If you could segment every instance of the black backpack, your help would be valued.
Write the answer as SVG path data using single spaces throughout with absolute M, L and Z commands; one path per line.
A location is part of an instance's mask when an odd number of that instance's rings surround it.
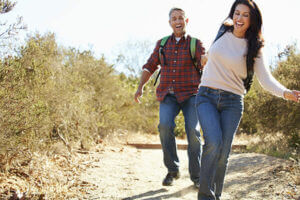
M 189 51 L 190 51 L 191 58 L 193 62 L 195 68 L 199 73 L 201 78 L 202 72 L 202 70 L 197 68 L 197 62 L 195 58 L 196 47 L 196 43 L 197 39 L 192 37 L 191 38 Z M 166 60 L 165 55 L 163 50 L 165 45 L 171 36 L 167 36 L 163 38 L 162 39 L 160 43 L 159 51 L 159 55 L 160 63 L 165 62 Z M 154 85 L 155 86 L 159 77 L 161 73 L 161 70 L 159 70 L 158 75 L 157 75 L 155 80 Z
M 248 62 L 247 65 L 247 77 L 244 79 L 243 80 L 244 86 L 246 90 L 247 93 L 250 89 L 253 82 L 253 78 L 254 74 L 253 68 L 252 66 L 248 66 Z M 217 41 L 220 37 L 224 35 L 224 33 L 229 29 L 223 24 L 220 28 L 215 39 L 213 43 Z

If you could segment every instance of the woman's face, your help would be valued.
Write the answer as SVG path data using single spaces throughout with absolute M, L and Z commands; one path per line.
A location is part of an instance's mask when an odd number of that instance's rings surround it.
M 233 22 L 234 28 L 233 32 L 235 36 L 240 37 L 244 37 L 247 30 L 250 26 L 250 8 L 246 5 L 242 4 L 238 4 L 235 9 L 233 17 Z

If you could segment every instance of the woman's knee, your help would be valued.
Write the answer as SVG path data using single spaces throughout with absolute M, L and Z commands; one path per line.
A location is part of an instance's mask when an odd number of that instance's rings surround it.
M 205 143 L 204 148 L 206 148 L 206 151 L 209 152 L 219 152 L 221 150 L 222 146 L 222 141 L 217 139 L 213 139 L 215 140 L 206 140 Z

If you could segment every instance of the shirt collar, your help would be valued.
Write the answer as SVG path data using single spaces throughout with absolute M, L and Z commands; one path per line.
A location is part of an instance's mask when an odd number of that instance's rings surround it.
M 185 33 L 181 38 L 184 40 L 188 39 L 187 38 L 187 34 Z M 174 33 L 172 33 L 171 38 L 172 40 L 176 41 Z

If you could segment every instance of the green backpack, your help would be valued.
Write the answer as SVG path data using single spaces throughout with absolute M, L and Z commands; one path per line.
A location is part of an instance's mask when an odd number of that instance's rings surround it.
M 191 36 L 190 46 L 189 50 L 190 50 L 191 59 L 192 59 L 195 69 L 199 72 L 201 78 L 202 72 L 202 70 L 198 69 L 197 66 L 197 62 L 195 58 L 196 47 L 196 43 L 197 39 L 192 37 Z M 168 40 L 171 36 L 167 36 L 163 38 L 162 39 L 160 43 L 159 52 L 159 57 L 161 65 L 163 61 L 166 61 L 165 55 L 163 50 L 165 45 L 166 44 Z M 157 75 L 155 80 L 154 85 L 155 86 L 159 77 L 161 73 L 161 70 L 159 70 L 158 75 Z

